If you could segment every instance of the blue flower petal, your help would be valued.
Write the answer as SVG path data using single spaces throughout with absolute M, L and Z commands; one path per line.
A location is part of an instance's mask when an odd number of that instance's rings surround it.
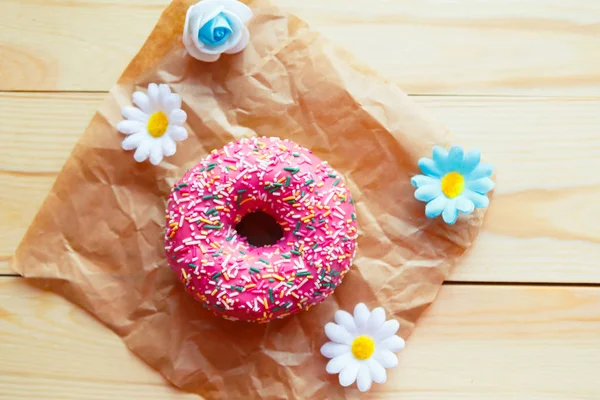
M 441 187 L 439 182 L 429 185 L 422 186 L 415 191 L 414 196 L 418 201 L 428 202 L 436 198 L 442 194 Z
M 487 193 L 494 188 L 495 184 L 494 183 L 491 179 L 487 178 L 481 178 L 476 180 L 467 182 L 467 188 L 473 191 L 481 194 L 485 194 Z
M 454 171 L 460 171 L 463 163 L 464 153 L 463 148 L 459 146 L 453 146 L 450 150 L 448 155 L 447 168 L 447 172 Z
M 440 185 L 440 181 L 439 179 L 423 175 L 417 175 L 411 178 L 411 184 L 416 188 L 426 185 L 436 184 Z
M 437 168 L 440 172 L 440 176 L 445 175 L 448 171 L 448 153 L 443 147 L 439 146 L 434 146 L 432 152 L 434 162 Z
M 490 177 L 493 171 L 493 167 L 491 164 L 487 163 L 480 163 L 469 175 L 466 180 L 475 180 L 481 178 L 485 178 Z
M 443 219 L 447 224 L 452 225 L 455 223 L 458 217 L 458 211 L 456 205 L 456 199 L 449 199 L 443 211 L 442 215 Z
M 448 200 L 445 196 L 441 195 L 436 198 L 428 203 L 425 208 L 425 213 L 428 218 L 434 218 L 440 215 L 443 211 L 445 207 Z
M 437 167 L 433 160 L 428 158 L 422 158 L 418 160 L 418 165 L 424 174 L 429 176 L 436 177 L 441 177 L 441 172 Z
M 473 212 L 474 210 L 474 204 L 470 199 L 465 196 L 460 196 L 459 198 L 458 196 L 456 203 L 456 207 L 461 213 L 465 214 L 469 214 Z
M 481 158 L 481 154 L 478 149 L 474 149 L 467 152 L 464 156 L 463 162 L 460 173 L 464 176 L 469 174 L 479 165 Z
M 475 207 L 478 208 L 485 208 L 489 205 L 489 201 L 488 197 L 479 193 L 474 192 L 468 189 L 463 192 L 463 195 L 473 202 Z
M 215 47 L 226 41 L 232 32 L 231 26 L 229 20 L 221 13 L 220 13 L 201 27 L 198 33 L 198 39 L 203 43 L 209 46 Z

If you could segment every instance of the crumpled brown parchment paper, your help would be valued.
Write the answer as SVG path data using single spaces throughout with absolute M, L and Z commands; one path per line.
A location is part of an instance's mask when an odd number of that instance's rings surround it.
M 424 215 L 424 204 L 415 200 L 409 178 L 418 172 L 417 159 L 429 155 L 433 144 L 448 146 L 457 141 L 395 86 L 307 27 L 306 23 L 263 0 L 250 2 L 255 15 L 250 25 L 251 43 L 242 54 L 222 57 L 216 64 L 201 63 L 187 56 L 180 39 L 186 11 L 194 0 L 175 0 L 164 12 L 151 35 L 104 102 L 70 156 L 11 262 L 16 271 L 86 309 L 119 335 L 133 352 L 177 386 L 207 398 L 235 399 L 248 398 L 335 398 L 357 394 L 356 388 L 343 389 L 325 370 L 326 360 L 318 351 L 326 339 L 323 328 L 339 307 L 351 311 L 356 303 L 365 302 L 369 307 L 382 306 L 401 323 L 400 335 L 407 338 L 421 313 L 431 304 L 452 266 L 474 240 L 482 221 L 482 211 L 461 220 L 451 228 L 438 219 L 429 221 Z M 167 264 L 163 252 L 164 211 L 169 189 L 184 172 L 212 150 L 240 137 L 255 135 L 276 136 L 293 140 L 310 149 L 344 175 L 356 202 L 360 233 L 355 265 L 332 297 L 318 306 L 289 318 L 261 325 L 227 321 L 214 317 L 186 294 Z M 151 82 L 166 83 L 183 98 L 191 138 L 178 145 L 177 154 L 156 167 L 134 162 L 133 153 L 121 150 L 122 135 L 115 130 L 122 106 L 130 104 L 133 91 L 143 89 Z M 387 380 L 395 379 L 392 369 Z

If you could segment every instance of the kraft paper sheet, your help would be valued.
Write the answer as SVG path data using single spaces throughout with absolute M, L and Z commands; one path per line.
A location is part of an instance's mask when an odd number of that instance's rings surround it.
M 390 82 L 311 29 L 304 22 L 263 0 L 248 3 L 256 14 L 250 24 L 251 42 L 244 52 L 207 65 L 186 55 L 181 39 L 186 10 L 194 0 L 175 0 L 164 12 L 149 38 L 107 97 L 73 151 L 17 251 L 12 263 L 13 268 L 37 285 L 52 290 L 87 310 L 120 336 L 132 351 L 177 386 L 210 399 L 285 398 L 331 399 L 358 394 L 357 388 L 340 388 L 336 377 L 325 374 L 326 359 L 318 352 L 327 339 L 322 328 L 339 308 L 351 311 L 357 302 L 365 302 L 370 308 L 383 305 L 389 317 L 401 321 L 400 335 L 407 339 L 420 315 L 432 302 L 452 267 L 478 235 L 484 212 L 461 217 L 454 227 L 424 217 L 424 204 L 414 199 L 410 178 L 418 173 L 417 160 L 430 154 L 433 144 L 449 147 L 460 142 Z M 323 303 L 287 319 L 260 325 L 217 319 L 186 294 L 168 266 L 163 251 L 164 212 L 170 188 L 184 172 L 212 150 L 239 138 L 253 135 L 286 137 L 308 148 L 345 176 L 356 203 L 360 233 L 354 266 L 334 295 Z M 165 159 L 159 167 L 134 162 L 133 153 L 121 150 L 122 135 L 116 131 L 122 105 L 130 105 L 132 92 L 145 89 L 150 82 L 165 83 L 182 96 L 190 137 L 178 145 L 177 155 Z M 395 371 L 388 369 L 388 381 L 393 380 Z

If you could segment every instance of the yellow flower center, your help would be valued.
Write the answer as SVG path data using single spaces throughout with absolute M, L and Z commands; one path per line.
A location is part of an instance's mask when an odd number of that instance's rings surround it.
M 165 113 L 161 112 L 154 112 L 150 117 L 147 124 L 147 128 L 148 132 L 152 137 L 157 138 L 162 136 L 167 130 L 169 122 L 167 117 Z
M 450 198 L 454 198 L 460 195 L 464 191 L 465 185 L 465 181 L 463 176 L 457 172 L 450 172 L 443 177 L 441 181 L 441 185 L 442 191 L 446 197 Z
M 369 358 L 373 355 L 375 347 L 375 343 L 374 343 L 373 339 L 365 335 L 357 336 L 352 343 L 351 348 L 352 353 L 355 358 L 359 360 L 364 360 Z

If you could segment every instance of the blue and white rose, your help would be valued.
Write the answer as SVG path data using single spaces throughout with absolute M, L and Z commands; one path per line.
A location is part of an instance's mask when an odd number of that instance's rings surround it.
M 241 2 L 234 0 L 204 0 L 188 8 L 183 37 L 183 42 L 189 54 L 200 61 L 211 62 L 218 60 L 223 53 L 234 54 L 243 50 L 249 42 L 249 32 L 246 25 L 253 16 L 251 9 Z

